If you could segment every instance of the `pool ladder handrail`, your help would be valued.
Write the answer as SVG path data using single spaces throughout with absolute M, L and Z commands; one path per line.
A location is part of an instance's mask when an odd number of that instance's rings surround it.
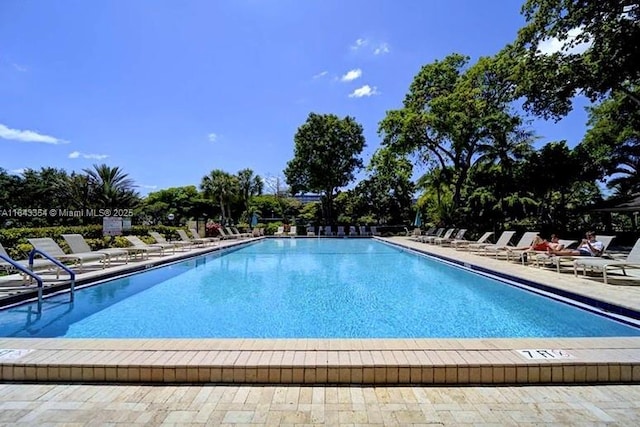
M 68 273 L 70 277 L 70 302 L 74 302 L 75 292 L 75 272 L 67 266 L 54 257 L 41 250 L 33 248 L 29 254 L 29 268 L 33 271 L 33 265 L 35 256 L 39 254 L 40 255 L 48 260 L 61 269 Z M 38 310 L 41 310 L 43 295 L 43 291 L 42 280 L 40 279 L 38 290 Z
M 12 267 L 26 275 L 36 280 L 37 284 L 38 292 L 38 310 L 41 311 L 41 304 L 42 296 L 43 282 L 42 278 L 33 272 L 32 269 L 29 269 L 19 264 L 11 258 L 0 254 L 0 259 L 3 260 L 12 266 Z

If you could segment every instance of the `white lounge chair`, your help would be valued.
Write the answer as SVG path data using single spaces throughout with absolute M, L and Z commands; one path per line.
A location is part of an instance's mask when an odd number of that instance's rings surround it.
M 37 271 L 51 269 L 56 269 L 59 275 L 59 270 L 57 266 L 48 260 L 46 259 L 38 258 L 33 260 L 32 271 Z M 0 242 L 0 255 L 4 256 L 24 268 L 29 269 L 30 267 L 28 259 L 22 260 L 15 260 L 11 258 Z M 1 258 L 0 259 L 0 269 L 5 270 L 8 274 L 16 270 L 10 263 Z M 27 276 L 22 272 L 20 272 L 26 280 Z
M 599 257 L 584 257 L 576 258 L 573 263 L 574 267 L 574 276 L 577 276 L 577 271 L 580 266 L 583 270 L 583 276 L 586 276 L 587 269 L 602 272 L 604 284 L 608 284 L 608 277 L 607 272 L 610 270 L 621 270 L 624 275 L 626 275 L 626 269 L 635 269 L 640 268 L 640 239 L 638 239 L 628 255 L 624 259 L 620 258 L 613 258 L 611 259 Z M 602 242 L 602 236 L 598 239 Z
M 442 236 L 444 237 L 435 239 L 434 243 L 440 245 L 448 245 L 455 241 L 459 241 L 463 240 L 464 236 L 466 233 L 467 229 L 459 229 L 455 234 L 453 237 L 448 237 Z
M 124 236 L 133 246 L 129 246 L 136 249 L 143 254 L 148 258 L 150 253 L 157 253 L 163 257 L 165 249 L 170 247 L 175 252 L 175 245 L 165 245 L 157 243 L 155 244 L 148 244 L 141 240 L 139 237 L 130 235 L 132 236 Z
M 324 230 L 323 234 L 326 236 L 333 236 L 332 227 L 330 225 L 326 225 L 323 230 Z
M 587 257 L 576 255 L 552 255 L 550 256 L 546 254 L 538 255 L 536 260 L 538 267 L 540 264 L 544 265 L 551 264 L 555 266 L 557 273 L 561 273 L 561 268 L 563 264 L 571 263 L 573 266 L 573 261 L 578 260 L 584 258 L 592 259 L 596 259 L 604 255 L 608 247 L 612 241 L 616 236 L 610 236 L 606 235 L 604 236 L 598 236 L 598 240 L 603 243 L 603 249 L 601 254 L 597 257 Z
M 463 239 L 455 239 L 449 244 L 457 250 L 466 249 L 469 245 L 473 244 L 480 245 L 485 244 L 489 244 L 488 241 L 489 237 L 494 234 L 492 232 L 485 232 L 478 240 L 474 241 L 470 241 Z
M 154 231 L 149 231 L 149 235 L 155 240 L 157 244 L 163 245 L 167 245 L 168 248 L 170 244 L 171 245 L 175 248 L 185 248 L 185 246 L 189 246 L 192 244 L 189 242 L 185 242 L 181 240 L 177 241 L 167 241 L 165 237 L 159 233 Z
M 486 246 L 504 247 L 507 245 L 515 233 L 515 231 L 503 231 L 499 237 L 495 244 L 485 242 L 479 243 L 472 243 L 467 245 L 468 251 L 482 251 Z
M 32 246 L 39 251 L 43 252 L 62 262 L 69 261 L 78 265 L 78 272 L 82 272 L 85 262 L 96 261 L 100 261 L 102 265 L 102 269 L 106 267 L 108 260 L 108 255 L 104 253 L 93 252 L 66 254 L 58 244 L 51 238 L 31 238 L 27 239 Z
M 355 226 L 349 226 L 349 236 L 357 236 L 358 234 Z
M 344 226 L 338 226 L 336 236 L 340 237 L 344 237 L 345 235 L 345 231 Z
M 443 228 L 439 228 L 437 229 L 433 228 L 429 230 L 423 235 L 417 237 L 417 238 L 420 242 L 427 243 L 434 238 L 441 237 L 445 231 L 445 229 Z
M 274 236 L 281 236 L 285 235 L 284 226 L 279 226 L 278 225 L 277 230 L 274 234 Z
M 510 247 L 508 242 L 506 245 L 488 245 L 483 248 L 483 254 L 486 255 L 493 253 L 497 260 L 499 254 L 506 254 L 507 261 L 511 260 L 510 259 L 511 253 L 510 248 L 517 247 L 522 247 L 531 245 L 533 241 L 539 233 L 538 231 L 531 231 L 523 233 L 520 239 L 515 245 L 511 246 Z
M 62 236 L 73 253 L 89 253 L 94 252 L 107 254 L 107 263 L 110 264 L 113 259 L 118 259 L 123 256 L 125 263 L 128 263 L 130 251 L 123 248 L 107 248 L 93 251 L 85 239 L 81 234 L 62 234 Z
M 455 230 L 455 228 L 451 228 L 446 230 L 447 231 L 443 234 L 438 236 L 428 236 L 425 240 L 426 244 L 427 243 L 435 244 L 437 240 L 444 239 L 450 239 L 453 234 Z
M 180 237 L 182 241 L 187 242 L 193 247 L 198 246 L 205 246 L 212 241 L 207 238 L 192 238 L 187 234 L 185 230 L 180 229 L 176 230 L 176 231 L 179 237 Z
M 232 232 L 232 233 L 241 237 L 242 238 L 249 238 L 253 236 L 254 235 L 250 232 L 240 232 L 237 227 L 233 226 L 234 227 L 228 227 Z
M 191 233 L 193 237 L 193 241 L 195 242 L 200 241 L 205 241 L 210 243 L 214 243 L 220 241 L 220 237 L 201 237 L 198 232 L 195 228 L 190 228 L 189 230 Z M 180 231 L 178 231 L 179 236 L 180 235 Z M 180 236 L 182 237 L 184 241 L 184 237 Z
M 363 236 L 370 235 L 371 233 L 366 231 L 366 226 L 359 226 L 359 232 L 361 236 Z
M 510 256 L 515 260 L 516 258 L 519 259 L 522 265 L 526 265 L 530 259 L 536 264 L 539 255 L 545 255 L 548 253 L 545 251 L 538 251 L 531 249 L 525 249 L 523 250 L 510 250 Z M 575 240 L 563 239 L 558 239 L 557 243 L 561 246 L 558 246 L 563 249 L 567 249 L 577 242 Z

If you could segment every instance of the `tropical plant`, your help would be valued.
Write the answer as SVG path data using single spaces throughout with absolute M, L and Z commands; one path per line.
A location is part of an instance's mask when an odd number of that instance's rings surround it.
M 258 175 L 254 175 L 254 172 L 250 169 L 246 168 L 238 172 L 237 176 L 239 193 L 244 209 L 242 217 L 245 221 L 249 221 L 253 212 L 249 212 L 251 199 L 253 197 L 262 194 L 264 186 L 262 178 Z
M 231 221 L 231 202 L 238 192 L 238 182 L 236 177 L 220 169 L 215 169 L 202 179 L 200 186 L 205 195 L 218 203 L 221 211 L 222 220 L 225 224 Z
M 119 167 L 111 167 L 105 164 L 93 165 L 93 169 L 85 169 L 83 170 L 87 175 L 90 192 L 90 201 L 93 208 L 102 209 L 135 208 L 139 201 L 139 196 L 134 190 L 134 181 Z

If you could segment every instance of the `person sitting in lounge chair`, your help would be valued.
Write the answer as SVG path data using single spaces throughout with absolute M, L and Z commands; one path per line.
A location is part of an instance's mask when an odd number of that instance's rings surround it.
M 548 255 L 564 256 L 600 256 L 604 249 L 604 244 L 596 239 L 596 234 L 592 231 L 586 232 L 586 238 L 582 240 L 581 245 L 576 249 L 562 249 L 560 250 L 549 248 L 547 250 Z
M 543 252 L 547 252 L 549 249 L 557 251 L 564 249 L 564 245 L 559 242 L 559 237 L 555 234 L 551 234 L 550 242 L 543 238 L 539 235 L 537 235 L 530 246 L 521 247 L 517 248 L 510 249 L 513 250 L 534 251 Z

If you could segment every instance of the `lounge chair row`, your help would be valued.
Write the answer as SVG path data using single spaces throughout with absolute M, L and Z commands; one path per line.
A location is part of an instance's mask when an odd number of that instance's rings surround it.
M 313 226 L 306 227 L 306 232 L 307 236 L 335 236 L 340 237 L 353 236 L 351 237 L 360 236 L 380 235 L 376 226 L 371 226 L 368 231 L 366 226 L 336 226 L 336 231 L 334 232 L 332 226 L 326 225 L 328 226 L 322 226 L 317 228 Z M 280 226 L 274 234 L 276 236 L 283 236 L 287 235 L 292 237 L 298 234 L 297 226 L 291 226 L 289 231 L 285 233 L 284 226 Z
M 585 276 L 589 271 L 602 273 L 604 284 L 608 283 L 608 271 L 619 270 L 626 275 L 626 269 L 640 268 L 640 239 L 637 240 L 628 255 L 622 257 L 608 255 L 606 251 L 615 237 L 611 235 L 599 235 L 598 240 L 603 243 L 603 251 L 599 257 L 567 255 L 550 255 L 544 251 L 537 251 L 530 249 L 521 249 L 530 247 L 539 232 L 532 231 L 525 232 L 514 246 L 509 243 L 517 232 L 513 231 L 504 231 L 493 245 L 487 241 L 493 232 L 486 232 L 476 241 L 466 241 L 460 235 L 465 233 L 466 229 L 460 229 L 452 239 L 453 229 L 428 229 L 426 235 L 414 235 L 410 239 L 433 244 L 449 244 L 459 250 L 466 250 L 479 255 L 490 255 L 498 259 L 504 258 L 508 261 L 519 261 L 522 265 L 545 266 L 551 266 L 560 274 L 562 267 L 573 267 L 573 272 L 576 277 L 580 269 Z M 564 248 L 569 248 L 578 242 L 574 240 L 561 240 L 557 241 Z
M 163 256 L 169 250 L 173 253 L 178 249 L 214 244 L 220 240 L 219 238 L 201 238 L 195 229 L 191 229 L 192 238 L 183 230 L 176 230 L 181 240 L 169 242 L 160 234 L 156 232 L 149 232 L 156 242 L 152 244 L 146 243 L 136 236 L 125 236 L 131 246 L 120 248 L 109 248 L 93 251 L 81 234 L 62 234 L 63 238 L 72 252 L 67 254 L 52 238 L 31 238 L 27 239 L 36 251 L 37 256 L 39 251 L 61 262 L 69 262 L 80 274 L 85 268 L 87 263 L 94 262 L 99 262 L 103 268 L 109 267 L 114 260 L 122 260 L 125 264 L 139 256 L 142 259 L 148 258 L 151 254 Z M 35 271 L 55 270 L 57 278 L 60 273 L 59 268 L 47 258 L 40 256 L 34 258 L 31 267 L 28 259 L 22 260 L 14 260 L 10 258 L 4 247 L 0 244 L 0 255 L 24 268 L 31 268 Z M 11 263 L 0 257 L 0 268 L 10 271 L 14 269 Z

